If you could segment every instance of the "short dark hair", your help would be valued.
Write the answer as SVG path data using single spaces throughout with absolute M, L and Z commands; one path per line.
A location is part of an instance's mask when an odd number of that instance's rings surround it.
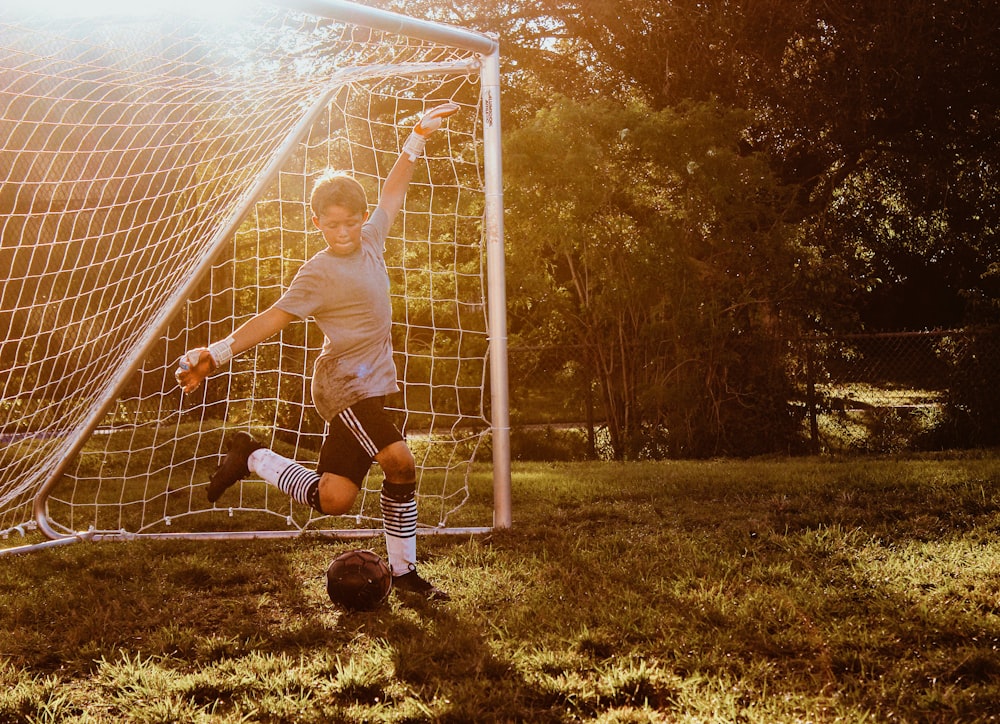
M 323 210 L 331 205 L 340 206 L 354 213 L 364 215 L 368 209 L 368 203 L 366 193 L 362 185 L 352 176 L 347 172 L 332 170 L 327 170 L 320 175 L 314 183 L 310 198 L 310 205 L 314 216 L 318 217 Z

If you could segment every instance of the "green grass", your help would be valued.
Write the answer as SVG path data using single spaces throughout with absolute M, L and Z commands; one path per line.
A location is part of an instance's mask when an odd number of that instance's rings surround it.
M 1000 459 L 994 453 L 897 459 L 884 458 L 524 465 L 514 467 L 514 529 L 479 538 L 421 537 L 422 571 L 453 594 L 452 603 L 434 606 L 396 598 L 374 613 L 346 614 L 328 603 L 322 573 L 334 554 L 360 544 L 320 541 L 82 543 L 0 560 L 0 722 L 897 722 L 982 722 L 1000 720 Z M 483 471 L 472 482 L 477 506 L 489 498 L 489 476 Z

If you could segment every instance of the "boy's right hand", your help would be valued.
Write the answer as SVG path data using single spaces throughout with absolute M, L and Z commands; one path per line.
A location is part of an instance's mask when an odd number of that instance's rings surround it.
M 203 380 L 211 374 L 215 367 L 213 359 L 207 348 L 198 348 L 188 351 L 178 359 L 177 367 L 174 373 L 178 383 L 184 393 L 190 393 L 197 389 Z

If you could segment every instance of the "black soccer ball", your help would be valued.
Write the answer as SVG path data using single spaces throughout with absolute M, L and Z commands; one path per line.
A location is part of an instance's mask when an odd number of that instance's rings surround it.
M 391 569 L 379 555 L 369 550 L 352 550 L 339 555 L 332 561 L 327 570 L 327 592 L 332 602 L 352 611 L 372 611 L 383 603 L 388 596 L 392 583 Z

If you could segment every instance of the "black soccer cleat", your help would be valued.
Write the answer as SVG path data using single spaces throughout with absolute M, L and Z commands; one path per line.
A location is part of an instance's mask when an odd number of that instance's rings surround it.
M 407 573 L 399 576 L 393 576 L 392 583 L 392 587 L 397 590 L 418 595 L 428 601 L 441 602 L 446 602 L 450 600 L 450 595 L 419 576 L 416 570 L 411 570 Z
M 238 432 L 230 438 L 227 448 L 227 453 L 222 460 L 217 470 L 212 474 L 207 490 L 208 502 L 215 503 L 227 489 L 250 474 L 247 462 L 250 455 L 256 450 L 265 447 L 245 432 Z

